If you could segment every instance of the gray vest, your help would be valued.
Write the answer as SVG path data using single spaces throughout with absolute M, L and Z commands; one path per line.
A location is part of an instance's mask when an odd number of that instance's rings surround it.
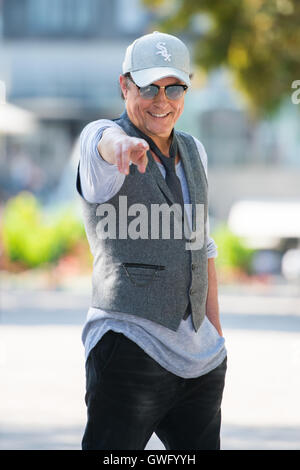
M 145 318 L 176 331 L 189 305 L 195 331 L 199 329 L 205 315 L 208 284 L 207 273 L 207 237 L 206 233 L 207 207 L 207 182 L 205 172 L 194 139 L 186 133 L 175 131 L 180 155 L 187 181 L 192 208 L 193 232 L 197 228 L 203 235 L 203 243 L 199 245 L 199 238 L 191 236 L 191 232 L 179 237 L 176 231 L 180 225 L 180 215 L 175 211 L 164 211 L 174 204 L 173 197 L 152 155 L 148 152 L 148 164 L 145 174 L 140 173 L 134 163 L 130 167 L 130 171 L 118 193 L 104 204 L 90 203 L 81 197 L 85 229 L 94 261 L 92 281 L 92 307 L 130 314 Z M 139 136 L 124 113 L 116 123 L 122 127 L 128 135 Z M 78 170 L 77 175 L 77 190 L 82 197 Z M 159 228 L 157 223 L 159 210 L 170 218 L 161 216 Z M 203 209 L 203 218 L 196 218 L 198 208 Z

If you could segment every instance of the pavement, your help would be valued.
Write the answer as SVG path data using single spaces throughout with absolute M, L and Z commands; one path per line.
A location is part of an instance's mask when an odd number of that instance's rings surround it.
M 78 281 L 76 287 L 57 290 L 35 289 L 21 282 L 16 286 L 5 282 L 1 292 L 0 370 L 0 450 L 79 450 L 86 419 L 84 396 L 85 391 L 84 352 L 81 340 L 81 333 L 89 303 L 88 283 Z M 228 368 L 222 409 L 223 419 L 221 436 L 222 450 L 300 450 L 300 292 L 297 286 L 276 285 L 271 287 L 220 287 L 219 293 L 221 317 L 228 355 Z M 146 450 L 159 450 L 165 448 L 154 433 L 147 445 Z

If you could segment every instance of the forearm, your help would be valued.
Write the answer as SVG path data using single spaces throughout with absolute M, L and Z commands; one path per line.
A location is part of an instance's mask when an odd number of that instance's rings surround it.
M 82 195 L 87 201 L 93 203 L 103 203 L 112 198 L 120 189 L 124 181 L 125 176 L 120 173 L 115 165 L 111 165 L 103 159 L 99 153 L 98 144 L 101 139 L 104 132 L 108 126 L 113 126 L 117 127 L 112 121 L 106 120 L 98 120 L 87 125 L 82 132 L 80 138 L 80 169 L 79 167 Z
M 209 320 L 214 326 L 217 330 L 221 337 L 223 335 L 220 320 L 219 310 L 218 293 L 217 275 L 214 260 L 214 258 L 208 258 L 208 290 L 206 306 L 206 315 Z

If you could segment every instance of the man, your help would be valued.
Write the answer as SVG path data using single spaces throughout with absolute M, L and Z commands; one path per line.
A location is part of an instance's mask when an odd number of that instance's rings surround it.
M 206 154 L 202 144 L 190 135 L 174 130 L 176 122 L 183 111 L 185 95 L 190 85 L 189 53 L 182 41 L 171 35 L 155 32 L 138 38 L 126 51 L 120 85 L 125 102 L 125 110 L 120 119 L 95 121 L 86 126 L 81 135 L 81 154 L 76 186 L 82 198 L 85 228 L 94 259 L 92 303 L 82 335 L 86 353 L 86 387 L 87 423 L 82 443 L 82 449 L 125 450 L 143 450 L 154 431 L 168 449 L 220 449 L 221 404 L 226 367 L 226 351 L 219 318 L 217 283 L 214 262 L 216 248 L 213 240 L 208 236 Z M 158 209 L 162 218 L 156 217 Z

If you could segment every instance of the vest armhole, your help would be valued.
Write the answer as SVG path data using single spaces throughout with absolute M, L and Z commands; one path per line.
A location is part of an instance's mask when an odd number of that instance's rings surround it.
M 176 136 L 178 137 L 182 144 L 183 144 L 187 147 L 190 146 L 194 147 L 196 154 L 198 155 L 201 168 L 204 174 L 205 180 L 207 185 L 208 185 L 208 181 L 204 166 L 202 162 L 200 154 L 198 148 L 194 139 L 193 136 L 190 135 L 182 131 L 176 131 Z
M 80 172 L 79 170 L 80 166 L 80 162 L 79 161 L 77 169 L 76 182 L 76 187 L 77 191 L 82 198 L 84 199 L 84 197 L 82 191 L 80 176 Z

